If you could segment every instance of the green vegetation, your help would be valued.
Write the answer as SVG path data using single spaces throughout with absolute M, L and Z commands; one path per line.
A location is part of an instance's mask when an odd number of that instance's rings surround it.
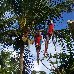
M 29 30 L 31 35 L 34 34 L 35 30 L 36 32 L 35 26 L 39 24 L 43 23 L 44 20 L 48 19 L 48 15 L 50 18 L 50 19 L 54 20 L 55 18 L 57 21 L 57 18 L 61 18 L 61 13 L 66 12 L 70 12 L 71 10 L 71 4 L 73 4 L 73 1 L 71 0 L 65 0 L 65 2 L 62 2 L 58 4 L 54 5 L 53 6 L 53 2 L 47 2 L 47 0 L 26 0 L 28 1 L 24 0 L 0 0 L 2 1 L 0 5 L 0 43 L 3 44 L 4 42 L 4 45 L 9 46 L 11 46 L 13 44 L 14 49 L 16 50 L 20 49 L 20 56 L 19 61 L 20 59 L 20 64 L 19 68 L 20 70 L 19 74 L 22 74 L 23 68 L 23 62 L 22 58 L 23 60 L 24 48 L 25 48 L 24 45 L 26 44 L 28 47 L 28 43 L 27 41 L 27 45 L 26 42 L 23 42 L 22 37 L 23 37 L 23 33 L 27 34 L 26 33 L 26 30 L 27 32 L 29 28 Z M 2 65 L 2 70 L 1 68 L 2 72 L 4 72 L 6 74 L 7 71 L 9 70 L 17 71 L 13 66 L 15 65 L 16 67 L 17 62 L 15 63 L 11 61 L 9 65 L 11 65 L 11 67 L 10 68 L 6 67 L 6 64 L 9 63 L 5 61 L 8 60 L 6 61 L 10 60 L 9 55 L 9 53 L 5 54 L 4 52 L 0 53 L 2 54 L 2 56 L 0 59 L 2 60 L 0 60 L 1 62 L 0 63 L 4 65 Z M 66 42 L 67 43 L 67 47 L 70 52 L 70 55 L 68 56 L 72 57 L 71 51 L 72 51 L 70 47 L 69 46 L 71 45 L 70 40 L 70 35 L 68 31 L 66 29 L 64 33 L 63 29 L 61 32 L 60 30 L 61 35 L 58 34 L 59 30 L 58 33 L 56 30 L 55 34 L 56 32 L 56 38 L 58 37 L 60 39 L 62 35 L 63 40 L 64 38 Z M 17 19 L 19 27 L 18 30 L 15 26 L 14 29 L 11 29 L 12 25 L 16 22 Z M 12 15 L 14 16 L 6 18 L 4 17 L 5 13 L 5 12 L 11 12 L 11 16 Z M 71 63 L 70 67 L 68 69 L 72 68 L 70 69 L 73 70 L 72 66 L 73 62 L 68 62 Z M 15 38 L 13 41 L 13 37 Z M 4 58 L 2 58 L 3 57 L 4 55 Z M 72 60 L 71 57 L 70 59 Z M 71 70 L 66 70 L 69 71 Z M 10 73 L 9 74 L 12 72 L 10 71 Z M 66 73 L 68 74 L 68 72 Z

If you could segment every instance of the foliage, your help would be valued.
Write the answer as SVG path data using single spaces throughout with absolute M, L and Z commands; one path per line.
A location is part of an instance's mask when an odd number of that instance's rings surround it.
M 60 17 L 61 17 L 61 12 L 67 11 L 71 11 L 71 6 L 69 5 L 73 4 L 73 2 L 68 0 L 64 2 L 62 2 L 58 4 L 53 6 L 51 2 L 48 6 L 48 4 L 47 0 L 31 0 L 33 1 L 29 0 L 25 1 L 27 0 L 13 0 L 15 1 L 11 0 L 6 0 L 2 1 L 2 2 L 0 6 L 0 11 L 1 9 L 0 14 L 1 12 L 0 17 L 0 43 L 5 43 L 3 44 L 9 46 L 13 44 L 14 45 L 14 49 L 18 50 L 18 49 L 22 47 L 20 46 L 24 46 L 24 42 L 26 44 L 24 41 L 23 43 L 22 36 L 24 32 L 25 34 L 28 28 L 30 30 L 30 34 L 33 34 L 31 33 L 36 31 L 35 26 L 36 25 L 40 24 L 43 21 L 48 19 L 48 15 L 50 18 L 50 19 L 54 19 L 54 18 L 56 19 Z M 15 22 L 16 24 L 16 19 L 18 22 L 19 27 L 18 29 L 14 28 L 16 29 L 11 29 L 11 27 Z M 5 13 L 6 12 L 11 12 L 11 15 L 14 14 L 14 16 L 7 18 L 4 17 Z M 69 37 L 67 36 L 66 35 L 67 39 L 67 44 L 68 42 Z M 15 39 L 12 38 L 14 37 Z M 69 44 L 68 47 L 69 49 Z M 66 38 L 65 39 L 66 41 Z
M 14 58 L 16 57 L 11 57 L 11 53 L 9 52 L 4 51 L 2 50 L 0 54 L 0 66 L 1 64 L 0 72 L 3 74 L 12 74 L 12 72 L 15 73 L 17 73 L 19 66 L 18 68 L 19 63 L 18 65 L 18 59 Z
M 72 36 L 69 29 L 65 29 L 58 32 L 57 32 L 57 34 L 56 34 L 57 36 L 56 37 L 60 37 L 59 40 L 58 40 L 61 45 L 63 47 L 62 50 L 63 52 L 59 54 L 60 63 L 62 64 L 56 68 L 59 70 L 60 73 L 59 74 L 62 74 L 63 73 L 63 74 L 73 74 L 74 71 L 73 66 L 74 65 L 74 58 L 73 58 L 74 54 L 73 54 L 73 42 L 74 42 L 72 38 Z M 65 43 L 66 43 L 66 47 L 65 47 Z M 57 34 L 59 34 L 58 36 Z M 66 53 L 67 51 L 68 53 Z M 64 41 L 63 41 L 64 38 Z M 60 33 L 61 32 L 61 33 Z M 65 73 L 64 73 L 65 72 Z
M 61 17 L 61 13 L 60 15 L 61 12 L 71 10 L 70 7 L 70 5 L 73 3 L 70 1 L 68 1 L 60 3 L 54 6 L 52 6 L 52 2 L 50 5 L 50 2 L 48 6 L 47 4 L 48 2 L 44 0 L 37 0 L 29 1 L 23 0 L 25 1 L 20 0 L 16 1 L 18 0 L 14 1 L 16 0 L 12 1 L 14 0 L 5 0 L 7 1 L 3 1 L 3 5 L 0 6 L 4 12 L 4 13 L 2 13 L 0 20 L 1 23 L 0 28 L 1 31 L 0 36 L 0 43 L 4 43 L 10 46 L 10 45 L 14 44 L 17 49 L 19 48 L 19 45 L 17 44 L 21 44 L 20 47 L 22 44 L 23 43 L 21 39 L 22 35 L 22 33 L 23 33 L 25 29 L 24 27 L 24 23 L 26 23 L 25 25 L 30 28 L 30 30 L 36 29 L 33 27 L 33 25 L 32 21 L 33 23 L 33 20 L 35 25 L 47 19 L 49 15 L 51 19 L 52 18 Z M 11 12 L 10 14 L 12 15 L 14 12 L 14 16 L 7 19 L 8 18 L 4 19 L 3 18 L 4 16 L 2 15 L 4 15 L 6 11 L 9 12 L 7 11 Z M 18 22 L 19 27 L 18 31 L 17 29 L 12 30 L 10 29 L 12 25 L 16 22 L 15 20 L 19 21 Z M 14 41 L 12 38 L 12 37 L 17 37 Z M 6 6 L 6 9 L 5 10 L 3 8 L 5 7 L 2 7 L 5 6 Z M 30 31 L 31 35 L 33 31 Z M 26 21 L 24 20 L 25 18 L 26 20 Z M 21 40 L 18 40 L 19 39 Z

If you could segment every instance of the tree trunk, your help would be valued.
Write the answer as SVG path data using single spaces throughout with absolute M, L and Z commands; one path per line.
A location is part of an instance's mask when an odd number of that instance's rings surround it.
M 24 50 L 24 46 L 23 44 L 20 48 L 20 74 L 22 74 L 23 70 L 23 60 L 24 62 L 23 58 Z
M 69 21 L 68 24 L 70 31 L 72 35 L 73 41 L 74 39 L 74 19 L 73 21 Z

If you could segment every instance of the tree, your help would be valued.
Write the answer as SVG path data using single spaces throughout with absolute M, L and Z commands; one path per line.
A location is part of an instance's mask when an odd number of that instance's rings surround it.
M 74 39 L 74 33 L 73 28 L 74 30 L 74 24 L 73 26 L 74 22 L 74 21 L 72 21 L 68 20 L 67 22 L 71 33 L 72 35 L 73 41 Z
M 16 57 L 11 57 L 11 52 L 7 52 L 2 50 L 0 54 L 0 66 L 1 64 L 0 72 L 3 74 L 12 74 L 12 72 L 15 73 L 17 73 L 19 67 L 18 66 L 18 59 L 14 58 Z
M 58 72 L 59 70 L 59 73 L 57 74 L 72 74 L 73 72 L 73 67 L 72 69 L 73 65 L 73 60 L 74 62 L 73 55 L 74 57 L 73 52 L 72 48 L 73 48 L 71 35 L 69 34 L 71 34 L 70 31 L 71 30 L 66 30 L 61 32 L 64 32 L 60 35 L 65 35 L 63 36 L 65 40 L 65 42 L 61 41 L 64 39 L 58 38 L 61 40 L 58 40 L 60 44 L 63 44 L 60 46 L 64 47 L 62 48 L 63 52 L 58 55 L 59 57 L 57 58 L 61 60 L 60 61 L 61 65 L 56 67 L 58 68 L 57 69 L 58 71 L 55 70 L 54 72 Z M 67 45 L 66 47 L 67 47 L 66 49 L 64 43 L 68 44 Z M 68 54 L 64 51 L 68 51 L 69 54 Z M 56 68 L 55 67 L 55 69 L 56 69 Z
M 64 50 L 68 51 L 69 54 L 68 54 L 65 52 L 60 53 L 59 56 L 61 65 L 56 68 L 58 69 L 60 73 L 58 74 L 72 74 L 74 71 L 73 72 L 74 68 L 73 70 L 74 61 L 73 63 L 74 60 L 73 55 L 74 57 L 73 50 L 73 43 L 72 45 L 73 41 L 72 38 L 73 38 L 71 33 L 72 33 L 70 29 L 68 28 L 69 29 L 65 29 L 58 32 L 59 35 L 55 34 L 59 37 L 59 43 L 63 44 L 61 46 L 64 48 L 61 50 L 66 51 Z M 64 43 L 67 43 L 66 44 L 67 49 L 66 47 L 65 49 Z M 62 41 L 63 38 L 65 41 L 65 42 Z
M 50 19 L 56 18 L 58 17 L 59 19 L 59 15 L 61 18 L 61 14 L 60 13 L 64 11 L 69 11 L 70 9 L 70 5 L 73 3 L 70 1 L 66 1 L 58 4 L 54 6 L 53 7 L 52 2 L 48 4 L 46 3 L 48 3 L 47 0 L 31 0 L 33 1 L 27 0 L 29 1 L 23 0 L 24 1 L 20 0 L 13 0 L 15 1 L 11 0 L 7 0 L 3 1 L 0 7 L 1 11 L 0 12 L 1 13 L 0 18 L 0 23 L 1 21 L 0 25 L 1 23 L 0 30 L 1 30 L 0 37 L 0 43 L 4 43 L 4 45 L 9 45 L 9 46 L 13 44 L 14 46 L 14 48 L 18 49 L 16 50 L 20 49 L 20 74 L 22 74 L 23 68 L 23 59 L 24 47 L 24 43 L 27 45 L 28 45 L 28 43 L 26 44 L 27 43 L 22 40 L 23 33 L 27 34 L 26 33 L 27 30 L 28 32 L 28 26 L 30 31 L 31 29 L 30 33 L 32 34 L 32 29 L 34 28 L 33 26 L 38 24 L 39 23 L 40 23 L 48 18 L 49 15 L 50 17 Z M 14 16 L 10 18 L 6 19 L 8 18 L 3 18 L 6 11 L 8 12 L 12 12 L 10 13 L 15 15 Z M 15 20 L 19 21 L 18 22 L 19 27 L 17 30 L 16 28 L 11 30 L 12 29 L 10 29 L 13 24 L 14 24 Z M 15 37 L 15 40 L 11 39 L 14 37 Z

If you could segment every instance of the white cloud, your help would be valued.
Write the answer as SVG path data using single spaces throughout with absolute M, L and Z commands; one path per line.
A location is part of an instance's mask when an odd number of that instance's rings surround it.
M 33 54 L 34 57 L 35 55 L 34 63 L 33 61 L 34 65 L 34 68 L 32 70 L 40 71 L 44 71 L 48 74 L 50 73 L 50 69 L 49 71 L 47 68 L 51 69 L 51 68 L 55 69 L 54 68 L 52 64 L 48 61 L 46 60 L 48 59 L 44 59 L 42 62 L 45 64 L 43 65 L 39 60 L 39 65 L 37 64 L 36 57 L 37 59 L 36 54 L 36 49 L 34 45 L 32 45 L 30 46 L 31 54 Z M 62 49 L 61 45 L 57 42 L 56 45 L 56 52 L 55 50 L 55 46 L 54 46 L 52 41 L 50 39 L 49 43 L 50 42 L 48 46 L 49 46 L 48 49 L 48 50 L 49 55 L 51 53 L 53 55 L 57 53 L 57 54 L 61 52 L 63 52 Z M 43 52 L 45 51 L 43 51 L 45 48 L 45 43 L 43 41 L 41 48 L 42 53 L 41 51 L 40 54 L 40 59 L 42 59 L 44 57 Z M 52 58 L 50 59 L 52 62 L 56 62 L 56 58 Z M 55 67 L 57 67 L 57 64 L 54 64 Z M 60 65 L 60 63 L 58 61 L 58 65 Z M 46 69 L 44 66 L 44 65 L 47 67 Z M 66 52 L 68 53 L 67 50 Z M 57 60 L 59 61 L 59 59 Z M 49 65 L 51 64 L 51 66 Z M 65 45 L 66 47 L 66 44 Z
M 34 58 L 33 64 L 34 63 L 34 68 L 32 68 L 32 70 L 36 70 L 36 71 L 45 71 L 48 74 L 50 73 L 50 70 L 46 69 L 49 68 L 50 69 L 53 68 L 53 65 L 50 66 L 50 62 L 49 61 L 48 62 L 46 58 L 42 61 L 44 63 L 44 65 L 41 63 L 41 61 L 39 61 L 39 66 L 36 59 L 37 59 L 36 49 L 34 44 L 33 45 L 30 45 L 30 47 L 29 50 L 32 51 L 30 53 L 33 54 L 33 58 Z M 58 42 L 56 43 L 56 51 L 55 51 L 55 46 L 53 44 L 52 40 L 49 41 L 50 42 L 48 46 L 48 53 L 50 54 L 51 53 L 53 55 L 57 53 L 57 54 L 61 52 L 63 52 L 62 49 L 61 45 Z M 43 42 L 41 46 L 41 51 L 40 51 L 40 59 L 42 59 L 45 56 L 43 55 L 44 51 L 43 50 L 45 49 L 45 43 Z M 16 52 L 13 50 L 13 46 L 10 46 L 8 49 L 7 48 L 5 48 L 6 51 L 10 50 L 9 51 L 13 51 L 13 55 L 16 55 Z M 56 61 L 56 58 L 52 58 L 50 60 L 54 62 Z M 54 64 L 55 67 L 57 67 L 57 64 Z M 68 53 L 68 51 L 67 50 L 65 50 L 66 53 Z M 66 48 L 66 43 L 65 43 L 65 48 Z M 58 63 L 58 65 L 60 65 L 60 63 Z M 45 68 L 44 65 L 46 66 Z M 59 61 L 59 59 L 58 60 Z M 73 47 L 74 48 L 74 47 Z M 50 56 L 50 55 L 49 55 Z M 47 67 L 47 68 L 46 67 Z
M 38 71 L 42 70 L 40 68 L 40 65 L 38 65 L 37 61 L 32 62 L 34 63 L 34 70 Z
M 45 67 L 44 67 L 40 61 L 39 62 L 39 66 L 37 62 L 37 61 L 32 62 L 34 63 L 34 69 L 31 70 L 40 71 L 44 71 L 48 74 L 49 74 L 50 71 Z M 51 69 L 50 64 L 51 63 L 47 63 L 47 61 L 42 62 L 50 69 Z

